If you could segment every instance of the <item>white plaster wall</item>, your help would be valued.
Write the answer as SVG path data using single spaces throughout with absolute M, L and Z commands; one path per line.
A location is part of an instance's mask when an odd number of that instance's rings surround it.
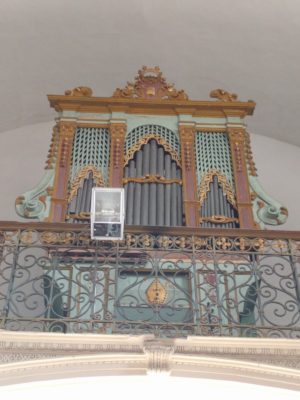
M 14 207 L 15 198 L 36 185 L 41 178 L 43 173 L 51 136 L 53 122 L 49 122 L 26 126 L 13 130 L 0 133 L 0 220 L 13 220 L 21 221 L 22 219 L 16 215 Z M 260 181 L 266 192 L 287 207 L 289 211 L 289 217 L 287 223 L 277 228 L 284 230 L 300 230 L 300 186 L 299 182 L 300 160 L 300 148 L 280 141 L 257 135 L 252 134 L 251 139 L 254 156 L 258 170 Z

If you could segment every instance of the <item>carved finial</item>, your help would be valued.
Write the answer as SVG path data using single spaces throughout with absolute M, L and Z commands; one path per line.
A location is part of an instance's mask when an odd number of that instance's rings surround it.
M 143 66 L 139 71 L 133 83 L 127 82 L 126 87 L 122 89 L 118 88 L 114 91 L 113 97 L 120 98 L 133 98 L 156 99 L 168 99 L 187 100 L 188 98 L 187 94 L 182 90 L 177 90 L 173 84 L 168 84 L 162 74 L 158 66 L 153 67 L 149 67 Z
M 236 101 L 238 97 L 237 94 L 228 92 L 223 90 L 224 89 L 215 89 L 210 92 L 210 97 L 219 99 L 221 101 L 229 102 Z
M 72 96 L 77 97 L 75 96 L 86 97 L 91 97 L 93 93 L 91 88 L 82 86 L 80 86 L 70 90 L 66 90 L 65 93 L 66 96 Z

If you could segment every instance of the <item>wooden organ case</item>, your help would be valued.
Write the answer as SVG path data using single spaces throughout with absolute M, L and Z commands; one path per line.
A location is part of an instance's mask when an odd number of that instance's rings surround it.
M 50 104 L 58 113 L 57 123 L 54 127 L 44 175 L 40 183 L 32 190 L 25 193 L 16 200 L 16 211 L 21 217 L 51 222 L 88 222 L 90 217 L 91 187 L 124 187 L 126 199 L 126 225 L 158 226 L 179 226 L 211 228 L 240 228 L 255 229 L 283 223 L 287 217 L 287 211 L 282 205 L 265 194 L 258 181 L 251 150 L 249 135 L 246 130 L 245 117 L 253 114 L 255 106 L 253 101 L 242 102 L 233 94 L 220 89 L 213 90 L 209 96 L 214 100 L 206 101 L 190 100 L 184 90 L 178 90 L 166 81 L 158 67 L 151 68 L 143 67 L 133 82 L 122 89 L 116 89 L 112 97 L 94 97 L 90 88 L 80 87 L 66 91 L 64 95 L 48 95 Z

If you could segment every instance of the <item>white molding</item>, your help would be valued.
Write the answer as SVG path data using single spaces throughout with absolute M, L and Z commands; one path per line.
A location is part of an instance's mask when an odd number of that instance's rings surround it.
M 123 335 L 72 334 L 25 332 L 12 332 L 0 330 L 0 385 L 7 385 L 32 381 L 90 376 L 117 375 L 142 375 L 154 373 L 162 373 L 174 376 L 230 380 L 291 389 L 300 391 L 300 340 L 247 338 L 213 337 L 189 337 L 185 339 L 157 339 L 152 335 L 135 336 Z

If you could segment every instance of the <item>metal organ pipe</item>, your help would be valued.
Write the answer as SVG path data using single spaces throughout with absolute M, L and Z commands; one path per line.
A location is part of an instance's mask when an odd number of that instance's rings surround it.
M 176 226 L 177 224 L 177 192 L 176 188 L 177 184 L 176 183 L 172 183 L 171 186 L 171 226 Z M 176 163 L 175 161 L 172 161 L 171 166 L 171 177 L 172 179 L 176 179 L 177 178 Z
M 156 187 L 157 183 L 153 182 L 155 183 L 150 183 L 149 198 L 149 225 L 154 226 L 152 225 L 156 225 L 156 196 L 157 192 Z M 151 140 L 150 143 L 150 176 L 156 175 L 157 173 L 157 144 L 156 140 Z
M 201 216 L 204 218 L 208 218 L 216 216 L 223 216 L 229 218 L 236 218 L 236 213 L 234 207 L 230 204 L 225 195 L 222 188 L 219 184 L 217 176 L 213 176 L 213 182 L 210 183 L 209 190 L 206 195 L 204 202 L 201 207 Z M 233 228 L 237 226 L 235 222 L 218 223 L 207 221 L 203 221 L 201 225 L 202 227 L 227 228 Z
M 157 200 L 156 198 L 157 203 L 156 206 L 157 212 L 156 217 L 157 215 L 157 225 L 161 226 L 164 225 L 164 184 L 158 183 L 157 186 Z M 157 174 L 162 177 L 164 176 L 164 151 L 163 147 L 159 147 L 158 149 L 157 158 Z
M 141 224 L 144 225 L 148 225 L 148 221 L 149 195 L 149 184 L 145 182 L 142 186 L 142 198 L 141 203 L 143 208 L 141 214 Z M 150 144 L 148 143 L 144 145 L 143 151 L 143 155 L 142 172 L 143 176 L 149 175 L 150 165 Z
M 182 225 L 182 189 L 180 184 L 175 180 L 181 180 L 181 171 L 176 162 L 172 160 L 171 155 L 165 152 L 164 148 L 158 144 L 156 140 L 152 139 L 139 150 L 135 154 L 134 158 L 130 160 L 124 171 L 125 178 L 137 178 L 134 180 L 129 180 L 125 185 L 126 211 L 126 224 L 161 226 L 171 226 Z M 174 183 L 166 183 L 165 179 L 175 179 Z M 144 178 L 150 180 L 150 182 L 144 182 Z
M 165 205 L 164 203 L 165 209 L 165 223 L 166 227 L 171 225 L 171 206 L 170 208 L 171 202 L 171 188 L 170 184 L 166 184 L 165 187 Z M 171 176 L 171 157 L 168 153 L 165 156 L 165 178 L 170 180 Z
M 133 219 L 133 223 L 134 225 L 138 225 L 140 224 L 141 210 L 141 193 L 142 189 L 141 187 L 141 183 L 136 183 L 135 185 L 134 200 L 134 204 L 133 208 L 134 208 L 133 212 L 134 216 Z M 142 174 L 142 168 L 143 154 L 141 150 L 139 150 L 136 155 L 136 176 L 141 178 Z
M 90 212 L 91 206 L 91 199 L 93 183 L 93 174 L 91 171 L 88 176 L 87 183 L 87 189 L 85 201 L 84 208 L 84 212 Z
M 127 205 L 126 207 L 127 211 L 126 216 L 126 220 L 127 224 L 133 224 L 133 218 L 134 198 L 134 182 L 129 182 L 128 186 L 127 201 Z M 129 177 L 135 177 L 135 162 L 134 160 L 130 160 L 129 165 Z
M 178 201 L 177 206 L 177 225 L 180 226 L 182 225 L 182 188 L 180 184 L 176 184 L 177 200 Z M 178 179 L 181 179 L 181 173 L 180 169 L 176 166 L 177 172 L 176 174 Z

